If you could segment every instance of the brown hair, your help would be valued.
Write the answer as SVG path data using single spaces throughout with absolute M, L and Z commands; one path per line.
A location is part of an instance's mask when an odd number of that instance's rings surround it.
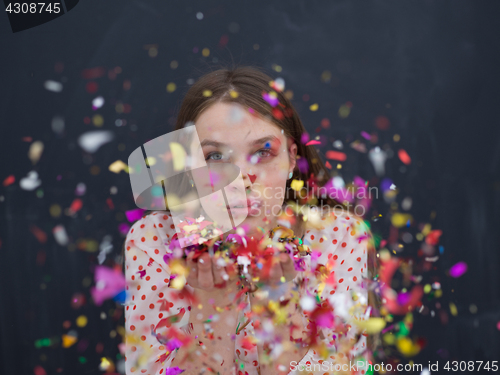
M 292 200 L 292 195 L 296 191 L 290 188 L 290 184 L 293 179 L 307 181 L 312 174 L 316 177 L 320 186 L 329 179 L 329 172 L 314 146 L 306 146 L 302 141 L 301 137 L 306 131 L 298 113 L 293 106 L 290 99 L 282 92 L 273 89 L 270 85 L 272 78 L 260 68 L 252 66 L 238 66 L 232 69 L 220 68 L 212 71 L 204 75 L 195 82 L 185 94 L 184 98 L 177 117 L 175 129 L 181 129 L 190 121 L 195 122 L 202 112 L 215 103 L 236 103 L 248 108 L 252 108 L 255 114 L 273 123 L 283 130 L 284 135 L 293 139 L 297 146 L 297 159 L 306 159 L 308 166 L 308 173 L 301 172 L 296 165 L 292 179 L 287 181 L 285 200 Z M 275 91 L 279 104 L 273 108 L 267 101 L 263 99 L 263 95 Z M 338 202 L 330 199 L 330 203 L 342 205 Z

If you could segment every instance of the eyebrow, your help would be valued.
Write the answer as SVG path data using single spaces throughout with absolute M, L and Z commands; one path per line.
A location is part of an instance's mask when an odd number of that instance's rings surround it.
M 267 136 L 255 140 L 251 142 L 253 146 L 271 141 L 275 141 L 279 144 L 282 144 L 276 136 Z M 218 147 L 222 147 L 227 146 L 227 144 L 213 140 L 207 139 L 205 139 L 200 143 L 201 147 L 208 146 Z

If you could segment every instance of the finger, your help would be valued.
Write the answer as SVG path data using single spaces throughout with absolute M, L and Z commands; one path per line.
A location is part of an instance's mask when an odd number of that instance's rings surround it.
M 295 269 L 294 261 L 293 260 L 290 255 L 285 253 L 280 253 L 279 258 L 280 262 L 283 276 L 284 276 L 286 281 L 288 281 L 292 280 L 296 277 L 297 273 Z
M 186 260 L 186 266 L 189 272 L 188 275 L 187 279 L 186 279 L 188 284 L 192 286 L 196 286 L 197 285 L 198 275 L 198 270 L 197 263 L 195 263 L 192 259 L 192 258 L 191 254 L 189 254 Z
M 223 275 L 227 273 L 226 272 L 223 265 L 225 263 L 223 259 L 221 258 L 217 258 L 216 260 L 215 256 L 212 260 L 212 270 L 214 282 L 214 285 L 221 284 L 226 280 L 223 279 Z
M 198 262 L 198 284 L 201 288 L 206 289 L 211 289 L 214 285 L 214 280 L 212 270 L 212 263 L 209 255 L 210 254 L 206 253 L 199 257 Z
M 271 268 L 269 276 L 269 280 L 271 284 L 276 284 L 280 282 L 283 275 L 281 266 L 280 262 L 276 262 Z

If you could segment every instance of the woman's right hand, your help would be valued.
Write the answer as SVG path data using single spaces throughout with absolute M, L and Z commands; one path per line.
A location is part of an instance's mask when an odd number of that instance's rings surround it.
M 189 270 L 189 274 L 187 278 L 187 283 L 193 288 L 198 289 L 198 293 L 208 298 L 213 298 L 218 302 L 225 297 L 229 293 L 237 291 L 237 287 L 238 273 L 236 264 L 228 264 L 216 253 L 212 259 L 207 252 L 197 258 L 197 263 L 192 259 L 193 252 L 187 256 L 186 264 Z

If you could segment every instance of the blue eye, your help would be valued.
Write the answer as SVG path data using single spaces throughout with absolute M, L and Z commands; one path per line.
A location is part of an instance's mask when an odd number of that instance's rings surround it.
M 206 160 L 222 160 L 223 156 L 222 153 L 218 152 L 214 152 L 207 155 Z
M 262 150 L 257 151 L 257 155 L 260 157 L 264 157 L 269 156 L 270 152 L 270 150 L 268 149 L 260 149 Z

